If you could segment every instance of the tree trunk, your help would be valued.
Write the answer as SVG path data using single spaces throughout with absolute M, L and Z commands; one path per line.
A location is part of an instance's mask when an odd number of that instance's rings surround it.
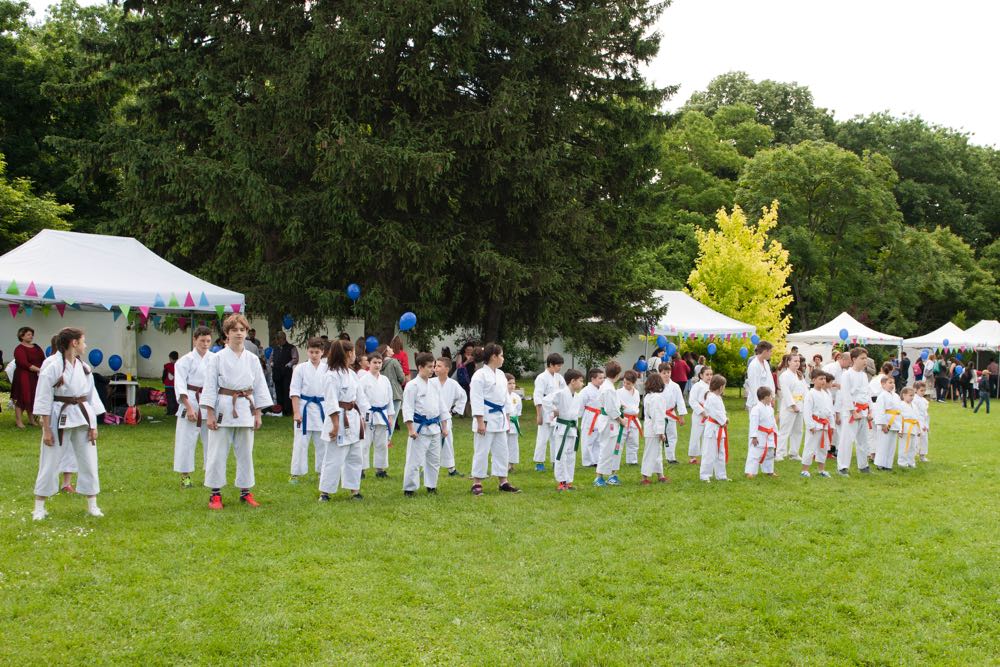
M 483 343 L 494 342 L 499 342 L 502 324 L 502 306 L 496 301 L 492 299 L 487 304 L 486 317 L 483 328 Z

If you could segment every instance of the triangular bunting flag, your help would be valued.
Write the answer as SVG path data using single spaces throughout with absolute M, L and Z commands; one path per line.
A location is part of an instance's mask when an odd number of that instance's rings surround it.
M 116 310 L 114 311 L 113 312 L 113 321 L 117 321 L 121 315 L 122 314 L 120 311 Z
M 8 308 L 9 308 L 12 317 L 15 319 L 18 313 L 19 305 L 17 304 L 9 304 Z
M 18 287 L 16 281 L 11 281 L 11 282 L 6 291 L 7 294 L 14 295 L 21 295 Z
M 31 281 L 26 291 L 25 292 L 25 296 L 38 297 L 38 293 L 35 285 L 33 281 Z
M 166 305 L 161 295 L 157 292 L 154 302 L 153 307 L 162 308 Z
M 146 306 L 140 306 L 139 309 L 140 312 L 144 318 L 148 318 L 149 317 L 150 307 Z
M 25 311 L 26 315 L 31 316 L 32 312 L 32 307 L 30 306 L 25 306 Z
M 131 307 L 127 305 L 119 305 L 122 314 L 127 318 L 131 309 Z
M 64 298 L 64 303 L 69 306 L 73 306 L 75 303 L 74 301 L 70 300 L 65 300 Z
M 225 310 L 225 306 L 221 305 L 216 305 L 215 308 L 217 315 L 220 319 L 223 317 Z
M 205 292 L 202 292 L 199 300 L 198 305 L 202 307 L 208 306 L 210 305 L 206 295 Z
M 64 316 L 66 306 L 64 305 L 66 304 L 59 303 L 61 304 L 56 304 L 55 306 L 61 317 Z
M 49 315 L 51 311 L 51 306 L 48 304 L 46 304 L 42 306 L 42 312 L 44 316 L 48 316 Z
M 195 307 L 195 302 L 190 292 L 188 292 L 185 299 L 184 303 L 184 307 Z
M 172 293 L 170 299 L 168 303 L 168 307 L 175 308 L 181 307 L 175 294 Z
M 114 308 L 113 304 L 102 304 L 105 309 L 109 311 L 110 311 Z
M 233 313 L 240 313 L 241 309 L 241 304 L 231 304 L 231 306 Z
M 54 300 L 56 297 L 55 298 L 54 287 L 50 286 L 43 296 L 44 297 L 41 298 Z

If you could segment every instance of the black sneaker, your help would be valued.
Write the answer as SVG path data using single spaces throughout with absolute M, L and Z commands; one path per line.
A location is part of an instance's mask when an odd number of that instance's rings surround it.
M 837 471 L 838 475 L 845 477 L 849 477 L 849 473 L 847 469 L 838 469 Z
M 460 477 L 464 475 L 461 472 L 456 469 L 452 469 L 448 471 L 448 476 L 451 477 Z
M 359 501 L 363 500 L 363 498 L 362 494 L 358 493 L 350 495 L 350 500 L 355 501 Z
M 387 471 L 381 470 L 383 471 L 377 471 L 375 476 L 377 477 L 375 478 L 388 478 L 388 476 Z
M 871 471 L 870 467 L 866 466 L 865 468 L 859 469 L 858 473 L 867 474 L 871 473 Z
M 414 496 L 414 492 L 410 490 L 405 490 L 403 491 L 404 497 L 412 497 Z
M 319 498 L 319 502 L 329 502 L 331 499 L 328 493 L 322 493 L 320 497 Z
M 499 491 L 503 492 L 512 493 L 520 493 L 521 491 L 520 489 L 512 485 L 508 482 L 506 482 L 499 486 Z
M 437 495 L 438 492 L 436 488 L 432 487 L 425 488 L 428 495 Z
M 679 463 L 678 460 L 670 460 L 669 462 L 668 460 L 668 464 L 673 465 L 675 465 Z

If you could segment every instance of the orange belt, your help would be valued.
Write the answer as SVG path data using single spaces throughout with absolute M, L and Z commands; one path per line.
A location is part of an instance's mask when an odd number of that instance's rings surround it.
M 643 430 L 638 418 L 638 415 L 626 414 L 622 416 L 624 416 L 626 422 L 623 429 L 627 430 L 630 428 L 630 424 L 634 423 L 638 430 L 639 431 L 640 437 L 644 437 Z
M 854 412 L 868 411 L 870 407 L 868 403 L 854 403 L 854 407 L 855 409 L 852 413 L 848 424 L 853 423 L 859 419 L 855 417 Z M 872 427 L 872 423 L 870 419 L 868 421 L 868 427 L 871 431 Z
M 603 413 L 603 409 L 600 409 L 588 406 L 584 406 L 585 411 L 592 412 L 594 415 L 590 426 L 587 433 L 588 436 L 594 433 L 596 425 L 597 420 L 599 416 Z
M 816 422 L 820 424 L 822 428 L 820 429 L 821 435 L 820 449 L 825 450 L 832 446 L 833 429 L 830 425 L 830 420 L 812 415 L 812 419 Z M 824 438 L 828 438 L 828 446 L 824 448 Z
M 721 424 L 708 415 L 702 417 L 702 424 L 706 421 L 710 422 L 720 427 L 717 433 L 717 451 L 721 452 L 724 446 L 725 454 L 725 462 L 728 462 L 729 457 L 728 440 L 728 424 Z
M 680 423 L 681 419 L 675 412 L 674 408 L 668 408 L 665 413 L 668 418 L 673 420 Z
M 773 435 L 775 443 L 775 450 L 777 447 L 777 430 L 761 426 L 758 426 L 758 431 L 766 434 L 764 441 L 764 452 L 760 460 L 761 465 L 766 458 L 768 437 Z

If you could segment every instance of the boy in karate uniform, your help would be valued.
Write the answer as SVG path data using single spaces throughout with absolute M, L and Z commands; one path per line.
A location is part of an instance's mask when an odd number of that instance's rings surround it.
M 309 444 L 313 443 L 315 472 L 319 473 L 325 456 L 326 444 L 321 438 L 325 415 L 322 405 L 328 373 L 326 365 L 321 361 L 326 348 L 322 338 L 314 337 L 307 342 L 307 360 L 297 365 L 293 369 L 289 392 L 293 410 L 293 445 L 290 475 L 290 483 L 298 483 L 298 477 L 308 473 L 309 468 L 308 461 Z
M 498 478 L 499 491 L 518 494 L 520 490 L 508 481 L 507 414 L 507 378 L 500 369 L 504 361 L 503 349 L 499 344 L 489 343 L 483 348 L 483 366 L 473 374 L 470 384 L 470 400 L 473 419 L 474 446 L 471 494 L 478 496 L 483 494 L 482 482 L 487 476 L 489 464 L 492 457 L 492 475 Z
M 545 397 L 545 411 L 552 416 L 552 442 L 555 449 L 553 464 L 558 491 L 575 490 L 573 484 L 580 428 L 576 422 L 580 419 L 583 405 L 581 391 L 584 384 L 583 375 L 579 370 L 571 369 L 565 373 L 563 388 Z
M 251 491 L 255 483 L 253 459 L 254 432 L 261 427 L 261 411 L 271 406 L 272 402 L 258 357 L 244 348 L 243 344 L 249 328 L 248 322 L 242 314 L 234 313 L 224 320 L 223 333 L 227 340 L 226 347 L 209 357 L 205 375 L 205 385 L 198 403 L 206 409 L 208 440 L 205 486 L 211 489 L 209 509 L 222 510 L 221 489 L 227 482 L 227 461 L 231 446 L 237 461 L 235 484 L 241 489 L 240 501 L 252 507 L 260 507 Z
M 895 382 L 891 376 L 882 376 L 881 391 L 877 398 L 872 414 L 873 422 L 876 428 L 875 464 L 877 470 L 891 471 L 896 447 L 896 435 L 901 428 L 901 407 L 899 399 L 894 392 Z
M 321 472 L 319 486 L 321 502 L 327 502 L 340 486 L 350 491 L 350 500 L 361 500 L 360 488 L 363 461 L 362 452 L 365 429 L 364 416 L 371 410 L 364 392 L 360 390 L 356 373 L 352 369 L 356 353 L 354 345 L 348 340 L 337 340 L 332 343 L 328 357 L 328 377 L 324 399 L 324 410 L 327 416 L 323 429 L 323 437 L 328 443 Z
M 900 391 L 901 428 L 897 435 L 898 458 L 897 464 L 901 467 L 916 468 L 916 454 L 922 428 L 920 416 L 915 401 L 915 390 L 911 387 L 905 387 Z
M 420 470 L 423 469 L 423 482 L 428 494 L 436 494 L 442 447 L 440 440 L 448 435 L 447 426 L 450 416 L 450 411 L 441 394 L 441 383 L 434 377 L 435 359 L 431 353 L 421 352 L 414 357 L 418 375 L 404 386 L 402 406 L 403 421 L 408 431 L 406 458 L 403 485 L 404 496 L 412 497 L 420 486 Z
M 728 428 L 728 418 L 722 397 L 726 386 L 726 378 L 721 375 L 713 375 L 704 399 L 704 404 L 701 414 L 701 421 L 703 425 L 701 450 L 700 480 L 710 482 L 713 474 L 718 481 L 728 481 L 726 466 L 729 457 Z
M 689 395 L 689 405 L 691 409 L 692 419 L 688 450 L 689 464 L 698 464 L 702 453 L 701 449 L 704 426 L 704 402 L 714 373 L 712 368 L 706 365 L 701 368 L 697 381 L 691 388 Z
M 837 456 L 838 474 L 847 477 L 852 455 L 856 446 L 856 457 L 858 470 L 862 473 L 869 473 L 868 460 L 870 431 L 872 430 L 872 422 L 868 381 L 865 371 L 868 356 L 865 348 L 857 347 L 850 351 L 851 368 L 843 371 L 840 380 L 840 387 L 837 393 L 838 411 L 835 419 L 837 428 L 840 432 Z
M 533 399 L 535 406 L 537 427 L 535 448 L 533 458 L 536 472 L 544 472 L 546 453 L 548 449 L 550 458 L 554 463 L 555 443 L 551 436 L 554 423 L 551 414 L 546 412 L 543 406 L 547 397 L 565 388 L 565 381 L 560 371 L 565 361 L 560 354 L 552 353 L 546 359 L 546 369 L 536 377 L 534 384 Z
M 669 420 L 666 414 L 666 398 L 664 392 L 664 381 L 659 373 L 649 375 L 646 381 L 645 388 L 646 392 L 643 401 L 645 417 L 645 424 L 644 445 L 641 470 L 642 485 L 651 485 L 651 476 L 656 475 L 659 482 L 664 483 L 669 480 L 663 475 L 663 448 L 667 439 L 666 433 Z
M 588 383 L 580 393 L 583 410 L 580 427 L 582 454 L 582 466 L 587 467 L 596 467 L 600 456 L 601 443 L 598 422 L 602 414 L 601 390 L 605 377 L 604 369 L 594 368 L 588 372 Z
M 626 371 L 623 376 L 623 386 L 617 390 L 619 401 L 622 407 L 622 415 L 625 421 L 622 446 L 625 450 L 625 460 L 628 465 L 638 465 L 639 440 L 642 433 L 639 418 L 641 396 L 635 386 L 638 379 L 638 373 L 631 369 Z
M 442 423 L 442 428 L 445 433 L 442 437 L 442 448 L 440 462 L 440 467 L 448 469 L 448 475 L 454 477 L 463 475 L 456 468 L 454 448 L 454 436 L 452 414 L 460 415 L 464 414 L 468 398 L 466 392 L 457 381 L 449 377 L 452 362 L 449 357 L 443 356 L 437 359 L 435 366 L 435 374 L 440 387 L 442 398 L 448 410 L 448 416 Z
M 616 486 L 621 484 L 617 475 L 621 462 L 622 442 L 624 429 L 626 422 L 622 416 L 622 409 L 615 383 L 621 372 L 620 364 L 612 359 L 605 366 L 605 378 L 600 391 L 601 413 L 597 420 L 597 431 L 600 435 L 601 448 L 594 483 L 595 487 Z
M 777 477 L 774 467 L 775 454 L 777 449 L 777 425 L 775 419 L 773 405 L 773 393 L 769 387 L 761 386 L 757 390 L 757 401 L 750 410 L 749 417 L 748 450 L 747 459 L 745 465 L 745 474 L 748 479 L 753 479 L 760 470 L 772 477 Z
M 519 445 L 520 427 L 519 422 L 522 412 L 522 399 L 516 392 L 516 379 L 511 373 L 506 373 L 507 385 L 507 403 L 508 425 L 507 434 L 508 456 L 508 472 L 513 472 L 515 465 L 519 463 Z
M 665 372 L 658 373 L 663 381 L 663 392 L 665 403 L 665 411 L 666 417 L 665 444 L 667 464 L 677 464 L 676 453 L 678 438 L 677 428 L 684 425 L 684 417 L 687 413 L 683 398 L 682 389 L 678 383 L 672 381 L 671 374 L 673 365 L 669 362 L 660 363 L 660 370 L 666 366 Z
M 929 415 L 929 402 L 925 397 L 927 386 L 925 381 L 919 381 L 914 384 L 914 389 L 916 394 L 914 398 L 914 404 L 917 408 L 918 416 L 921 422 L 921 433 L 918 440 L 917 451 L 921 462 L 929 462 L 927 457 L 930 424 Z
M 833 380 L 833 376 L 819 369 L 814 369 L 811 374 L 813 386 L 807 393 L 803 406 L 803 415 L 806 425 L 806 438 L 802 456 L 802 467 L 801 476 L 807 478 L 811 477 L 809 470 L 814 458 L 817 462 L 820 476 L 828 479 L 830 475 L 825 469 L 826 456 L 833 441 L 834 408 L 831 393 L 828 389 Z
M 57 352 L 51 361 L 40 368 L 32 414 L 40 416 L 42 424 L 42 438 L 40 447 L 39 468 L 34 488 L 35 500 L 32 518 L 37 521 L 45 519 L 48 515 L 45 506 L 46 499 L 58 493 L 60 468 L 64 446 L 74 449 L 78 471 L 77 493 L 87 496 L 87 514 L 96 517 L 104 516 L 95 499 L 100 491 L 96 443 L 97 437 L 97 417 L 105 411 L 95 387 L 91 368 L 81 360 L 87 346 L 82 329 L 64 328 L 58 334 Z
M 391 429 L 396 420 L 395 410 L 392 398 L 392 387 L 388 378 L 381 375 L 383 359 L 379 353 L 373 353 L 368 357 L 369 371 L 359 373 L 359 388 L 366 398 L 369 408 L 366 418 L 366 427 L 362 445 L 363 470 L 371 467 L 369 452 L 373 449 L 372 458 L 377 478 L 388 478 L 388 448 L 392 433 Z
M 202 441 L 203 459 L 207 468 L 207 448 L 208 432 L 205 411 L 199 404 L 205 381 L 205 376 L 212 343 L 212 332 L 208 327 L 200 326 L 192 331 L 193 349 L 178 360 L 174 370 L 175 382 L 174 389 L 179 407 L 175 427 L 174 471 L 181 475 L 181 487 L 187 489 L 193 486 L 190 476 L 195 467 L 195 451 L 198 440 Z

